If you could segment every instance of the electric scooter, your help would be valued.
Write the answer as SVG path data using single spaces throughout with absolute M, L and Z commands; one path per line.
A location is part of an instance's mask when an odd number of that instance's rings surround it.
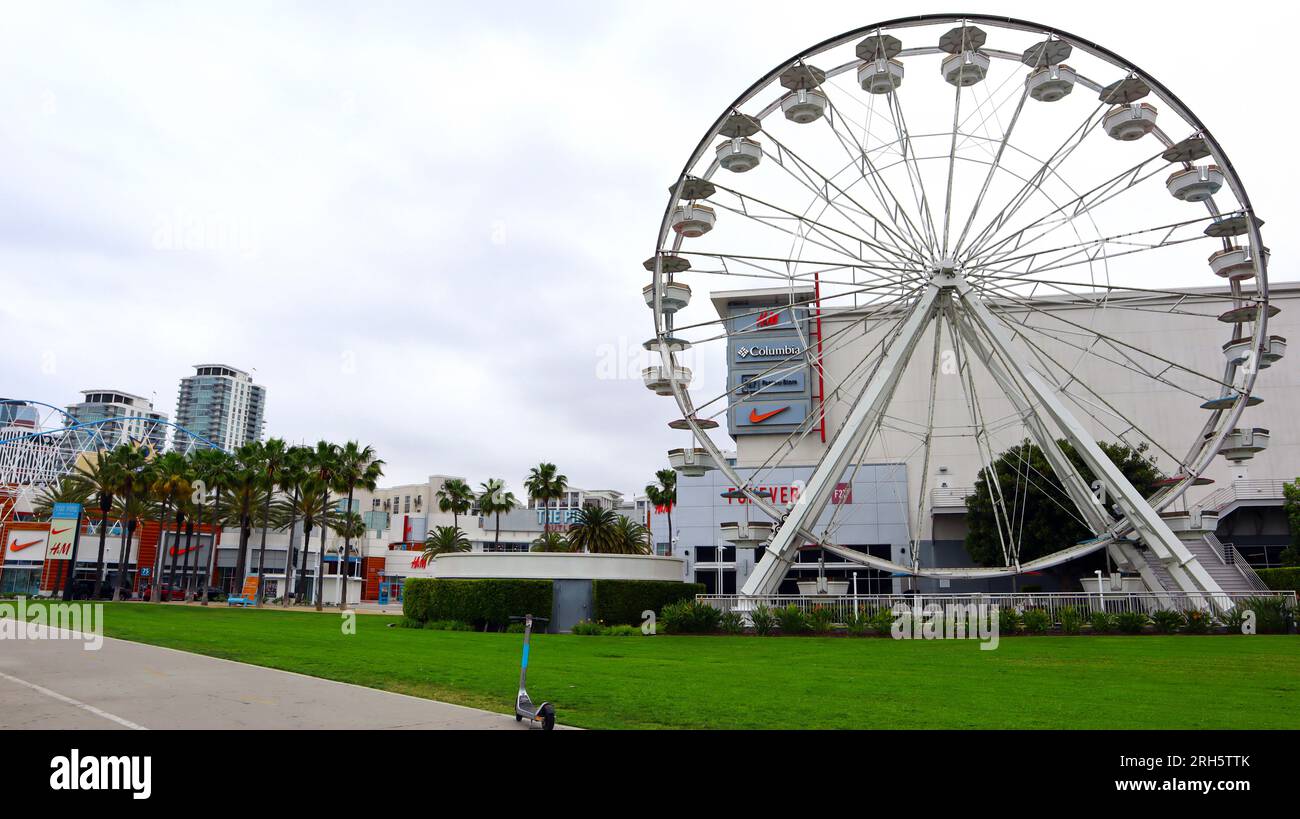
M 524 620 L 524 639 L 519 686 L 515 707 L 516 722 L 528 719 L 530 728 L 540 727 L 544 730 L 553 730 L 555 725 L 555 710 L 549 701 L 534 705 L 526 690 L 526 679 L 528 667 L 531 633 L 534 620 L 544 623 L 550 622 L 548 618 L 535 618 L 530 614 L 523 617 L 512 617 L 511 620 Z

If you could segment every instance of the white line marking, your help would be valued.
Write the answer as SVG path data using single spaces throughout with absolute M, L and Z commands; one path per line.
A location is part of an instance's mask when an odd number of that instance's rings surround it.
M 119 724 L 131 730 L 148 730 L 147 728 L 88 704 L 69 697 L 39 685 L 0 672 L 0 678 L 26 687 L 59 701 L 73 706 L 100 717 Z

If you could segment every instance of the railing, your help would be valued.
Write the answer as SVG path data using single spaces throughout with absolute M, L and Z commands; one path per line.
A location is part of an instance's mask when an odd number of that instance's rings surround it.
M 1279 479 L 1236 480 L 1208 495 L 1195 507 L 1197 512 L 1206 511 L 1219 512 L 1235 502 L 1250 500 L 1280 500 L 1284 498 L 1283 486 L 1287 481 Z
M 835 622 L 843 623 L 855 610 L 870 616 L 883 609 L 891 610 L 906 605 L 912 609 L 932 605 L 981 605 L 1013 608 L 1021 612 L 1032 609 L 1046 610 L 1057 623 L 1061 611 L 1069 607 L 1084 615 L 1101 610 L 1113 613 L 1138 612 L 1149 614 L 1162 610 L 1190 611 L 1211 608 L 1218 612 L 1229 611 L 1245 600 L 1261 597 L 1276 597 L 1286 599 L 1293 610 L 1297 607 L 1296 592 L 1262 591 L 1258 593 L 1225 592 L 1214 594 L 1181 592 L 1105 593 L 1101 594 L 1081 592 L 1063 593 L 847 595 L 843 596 L 783 595 L 700 595 L 695 598 L 724 612 L 735 611 L 745 615 L 762 605 L 772 609 L 795 605 L 806 613 L 820 607 L 832 609 Z
M 1224 564 L 1235 568 L 1254 590 L 1266 593 L 1272 591 L 1258 575 L 1245 557 L 1240 555 L 1232 543 L 1222 543 L 1212 534 L 1207 536 L 1207 540 L 1218 548 Z

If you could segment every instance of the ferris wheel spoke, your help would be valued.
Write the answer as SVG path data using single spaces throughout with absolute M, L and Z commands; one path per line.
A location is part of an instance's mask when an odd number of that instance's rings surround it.
M 897 135 L 901 144 L 904 163 L 920 219 L 928 232 L 928 245 L 933 252 L 937 252 L 939 243 L 933 216 L 911 137 L 897 92 L 891 92 L 886 95 Z
M 1092 110 L 1085 119 L 1042 163 L 1006 205 L 996 211 L 997 215 L 980 230 L 972 241 L 967 257 L 975 258 L 982 245 L 1006 225 L 1032 196 L 1044 179 L 1051 175 L 1056 175 L 1063 164 L 1086 139 L 1101 121 L 1099 114 L 1105 110 L 1104 104 Z
M 903 220 L 903 227 L 911 238 L 906 244 L 924 256 L 920 249 L 928 246 L 924 233 L 915 223 L 882 174 L 880 174 L 871 159 L 871 154 L 852 132 L 848 130 L 848 138 L 854 143 L 851 148 L 845 141 L 845 137 L 835 125 L 837 121 L 848 122 L 839 113 L 834 102 L 827 96 L 830 115 L 825 118 L 837 142 L 858 170 L 863 180 L 875 195 L 877 200 L 887 212 L 892 208 L 885 202 L 885 193 L 893 203 L 892 212 Z M 909 143 L 900 131 L 898 143 L 905 156 Z
M 961 83 L 957 83 L 955 87 L 953 109 L 951 142 L 948 157 L 948 171 L 945 194 L 943 217 L 943 234 L 940 257 L 944 259 L 948 256 L 954 180 L 956 164 L 958 135 L 960 131 L 960 118 L 962 91 L 963 87 Z
M 1080 217 L 1089 214 L 1098 207 L 1135 188 L 1143 182 L 1161 173 L 1164 168 L 1158 167 L 1144 174 L 1142 170 L 1159 158 L 1161 154 L 1155 154 L 1124 170 L 1095 187 L 1052 209 L 1042 216 L 995 242 L 987 241 L 983 248 L 972 248 L 969 256 L 973 261 L 996 260 L 999 256 L 999 249 L 1011 246 L 1000 255 L 1014 253 Z M 1026 242 L 1024 235 L 1034 228 L 1046 224 L 1051 226 Z
M 782 154 L 787 155 L 807 174 L 814 174 L 826 188 L 834 188 L 838 195 L 849 201 L 863 215 L 872 220 L 877 230 L 883 230 L 889 238 L 894 254 L 907 257 L 910 252 L 920 257 L 923 253 L 913 242 L 914 237 L 904 236 L 887 221 L 881 219 L 849 194 L 846 189 L 838 185 L 829 177 L 766 130 L 762 130 L 763 135 L 781 152 L 774 158 L 780 167 L 842 213 L 842 209 L 834 204 L 830 195 L 806 178 L 802 179 L 793 173 L 781 158 Z M 875 186 L 868 182 L 868 188 L 873 191 L 888 216 L 890 207 L 884 202 Z M 846 218 L 865 233 L 874 233 L 844 214 Z M 893 218 L 900 216 L 896 199 Z M 848 167 L 857 167 L 857 160 L 850 156 L 851 163 Z M 862 161 L 869 162 L 864 151 Z
M 1022 112 L 1028 95 L 1028 85 L 1020 96 L 1018 104 L 1004 133 L 984 181 L 973 205 L 954 249 L 954 255 L 960 254 L 962 248 L 983 202 L 1000 166 L 1005 151 Z

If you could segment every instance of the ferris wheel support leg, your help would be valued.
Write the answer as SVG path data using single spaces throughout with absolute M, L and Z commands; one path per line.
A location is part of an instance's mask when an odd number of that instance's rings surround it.
M 934 317 L 934 310 L 941 288 L 931 282 L 921 295 L 887 350 L 883 352 L 877 369 L 859 394 L 843 424 L 830 443 L 826 453 L 768 547 L 763 558 L 744 584 L 741 593 L 747 596 L 775 593 L 783 580 L 801 542 L 800 530 L 811 531 L 845 471 L 870 434 L 877 428 L 919 339 Z
M 1100 448 L 1092 437 L 1042 376 L 1022 362 L 1013 352 L 1010 339 L 969 284 L 962 280 L 956 284 L 957 294 L 970 319 L 990 340 L 1002 359 L 1030 390 L 1038 403 L 1070 441 L 1080 456 L 1102 483 L 1135 530 L 1185 592 L 1221 594 L 1221 589 L 1196 558 L 1177 537 L 1166 523 Z

